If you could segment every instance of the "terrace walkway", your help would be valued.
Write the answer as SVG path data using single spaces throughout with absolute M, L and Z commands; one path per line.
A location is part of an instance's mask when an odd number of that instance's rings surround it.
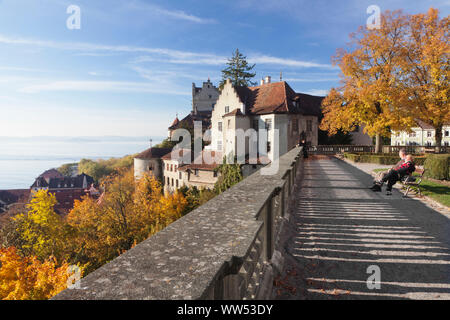
M 286 230 L 282 230 L 278 249 L 282 254 L 282 265 L 281 276 L 275 279 L 272 298 L 279 299 L 450 299 L 450 223 L 449 218 L 431 209 L 419 201 L 412 199 L 402 199 L 400 192 L 394 189 L 392 196 L 387 196 L 383 193 L 375 193 L 368 189 L 373 177 L 338 159 L 305 160 L 301 187 L 297 193 L 297 203 L 290 215 Z M 368 289 L 367 280 L 374 272 L 367 273 L 368 267 L 374 265 L 380 268 L 381 282 L 380 289 Z

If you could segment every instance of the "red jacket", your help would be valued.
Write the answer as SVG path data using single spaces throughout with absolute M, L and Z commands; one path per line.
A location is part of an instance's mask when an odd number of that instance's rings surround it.
M 396 171 L 398 173 L 400 177 L 402 177 L 406 175 L 411 175 L 415 170 L 415 166 L 414 162 L 410 161 L 404 163 L 394 171 Z

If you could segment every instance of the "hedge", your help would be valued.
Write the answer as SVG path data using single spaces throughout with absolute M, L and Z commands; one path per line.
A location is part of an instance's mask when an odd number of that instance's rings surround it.
M 344 153 L 344 157 L 354 162 L 368 163 L 372 163 L 386 165 L 395 165 L 400 160 L 398 154 L 380 154 L 358 153 Z M 428 157 L 424 155 L 414 155 L 414 161 L 416 165 L 424 165 L 425 159 Z
M 450 154 L 432 154 L 427 157 L 424 166 L 425 171 L 426 169 L 425 176 L 428 177 L 440 180 L 450 180 Z

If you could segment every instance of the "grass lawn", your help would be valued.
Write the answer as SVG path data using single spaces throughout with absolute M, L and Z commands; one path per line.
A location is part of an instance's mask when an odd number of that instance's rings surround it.
M 420 188 L 423 194 L 444 205 L 450 208 L 450 187 L 444 184 L 429 180 L 425 179 L 420 183 Z M 384 169 L 374 169 L 373 171 L 376 173 L 388 170 Z M 418 175 L 416 172 L 412 175 Z

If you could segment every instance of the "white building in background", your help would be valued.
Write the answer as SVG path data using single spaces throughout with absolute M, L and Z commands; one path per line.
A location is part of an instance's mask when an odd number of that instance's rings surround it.
M 436 146 L 435 135 L 435 128 L 431 126 L 420 120 L 416 120 L 417 127 L 411 128 L 412 132 L 408 132 L 404 131 L 397 132 L 393 131 L 391 135 L 391 146 L 404 146 L 408 145 L 427 146 Z M 442 146 L 450 146 L 450 124 L 443 125 L 442 136 Z
M 318 119 L 321 114 L 321 104 L 323 97 L 313 96 L 305 94 L 297 93 L 284 81 L 272 83 L 270 77 L 266 77 L 259 86 L 249 87 L 243 87 L 233 86 L 231 80 L 227 80 L 222 90 L 212 113 L 211 122 L 211 145 L 207 148 L 220 152 L 225 155 L 237 155 L 238 138 L 235 133 L 241 128 L 244 132 L 251 128 L 257 130 L 263 128 L 267 129 L 267 155 L 270 160 L 274 159 L 274 147 L 277 147 L 280 156 L 287 152 L 297 145 L 300 139 L 304 139 L 310 145 L 318 145 Z M 245 146 L 246 155 L 250 151 L 249 140 L 247 136 Z M 276 129 L 278 133 L 278 141 L 275 135 Z

